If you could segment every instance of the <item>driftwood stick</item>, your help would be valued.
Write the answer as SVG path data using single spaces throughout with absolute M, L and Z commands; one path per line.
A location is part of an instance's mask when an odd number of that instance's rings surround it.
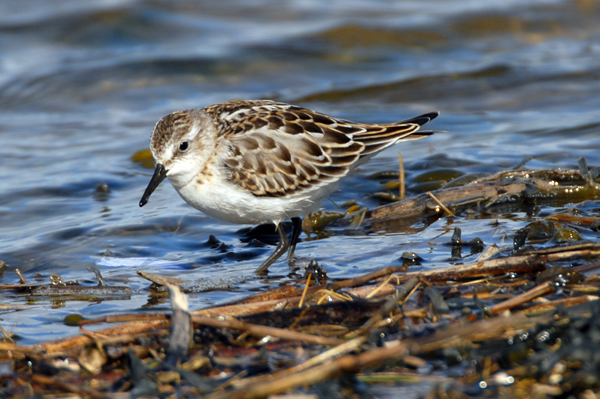
M 544 283 L 535 287 L 528 291 L 507 300 L 503 302 L 497 304 L 489 308 L 489 312 L 493 315 L 498 314 L 506 310 L 514 308 L 523 304 L 539 296 L 544 295 L 554 290 L 552 282 L 548 281 Z
M 438 200 L 449 208 L 455 203 L 459 201 L 463 204 L 474 204 L 480 202 L 486 202 L 502 195 L 517 195 L 525 191 L 526 187 L 526 183 L 516 183 L 505 185 L 491 183 L 479 183 L 466 186 L 453 188 L 436 190 L 432 192 Z M 388 219 L 412 217 L 422 215 L 426 213 L 434 213 L 439 206 L 428 194 L 422 194 L 415 197 L 373 209 L 365 222 L 371 223 Z
M 198 316 L 193 316 L 192 319 L 193 323 L 205 325 L 220 328 L 227 328 L 234 329 L 250 333 L 252 335 L 259 337 L 271 336 L 283 339 L 307 342 L 317 344 L 335 346 L 343 342 L 335 338 L 330 338 L 317 336 L 285 329 L 264 326 L 246 323 L 233 319 L 220 320 L 220 319 Z
M 480 178 L 476 181 L 460 187 L 444 188 L 431 192 L 438 200 L 449 208 L 459 208 L 484 203 L 488 206 L 494 204 L 504 197 L 523 199 L 535 194 L 552 194 L 558 196 L 570 192 L 569 202 L 574 202 L 590 197 L 585 192 L 591 190 L 597 193 L 598 189 L 595 184 L 591 184 L 586 178 L 582 177 L 579 170 L 542 170 L 538 171 L 524 170 L 511 170 Z M 372 229 L 377 230 L 377 223 L 386 220 L 413 217 L 422 215 L 439 213 L 438 204 L 426 193 L 418 196 L 373 209 L 364 222 L 373 224 Z M 581 185 L 572 184 L 573 179 L 580 177 Z M 563 181 L 567 184 L 554 184 Z M 536 192 L 532 194 L 532 189 Z
M 46 376 L 39 374 L 32 375 L 32 381 L 38 384 L 52 386 L 59 388 L 65 391 L 74 393 L 79 395 L 96 399 L 100 399 L 105 398 L 105 395 L 93 389 L 86 387 L 80 387 L 76 385 L 60 381 L 55 378 Z
M 562 260 L 581 257 L 586 258 L 600 256 L 600 244 L 593 243 L 580 246 L 580 249 L 573 250 L 569 247 L 559 248 L 554 248 L 554 253 L 549 253 L 550 249 L 546 251 L 534 251 L 529 254 L 489 260 L 469 264 L 431 270 L 411 272 L 398 275 L 401 282 L 407 281 L 410 277 L 415 276 L 432 281 L 442 281 L 478 277 L 488 277 L 494 275 L 498 275 L 505 274 L 509 272 L 516 273 L 529 273 L 545 269 L 547 263 Z

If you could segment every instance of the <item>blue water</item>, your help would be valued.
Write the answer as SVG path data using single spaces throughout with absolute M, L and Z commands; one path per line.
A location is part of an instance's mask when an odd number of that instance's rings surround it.
M 433 110 L 443 113 L 430 127 L 448 132 L 389 149 L 349 177 L 331 199 L 339 204 L 351 199 L 371 208 L 381 204 L 370 195 L 383 189 L 379 181 L 367 178 L 375 172 L 397 169 L 397 154 L 401 151 L 409 175 L 446 166 L 466 172 L 495 172 L 515 165 L 532 154 L 531 168 L 575 167 L 581 155 L 593 166 L 600 164 L 600 6 L 592 1 L 342 1 L 245 1 L 223 2 L 195 1 L 5 1 L 0 5 L 0 256 L 8 264 L 0 285 L 18 281 L 13 269 L 18 268 L 30 280 L 46 281 L 50 272 L 93 285 L 88 266 L 98 267 L 110 284 L 125 284 L 138 291 L 129 300 L 53 303 L 47 299 L 33 302 L 8 292 L 0 294 L 0 303 L 29 304 L 25 310 L 5 312 L 0 323 L 21 335 L 24 344 L 75 334 L 77 330 L 61 325 L 63 315 L 77 311 L 88 317 L 140 310 L 149 301 L 148 284 L 135 274 L 140 269 L 190 279 L 238 279 L 233 290 L 192 294 L 192 309 L 205 306 L 253 291 L 269 288 L 303 274 L 282 261 L 273 266 L 268 280 L 259 279 L 253 272 L 274 247 L 255 248 L 241 241 L 240 227 L 212 219 L 187 206 L 166 182 L 156 191 L 146 207 L 137 206 L 152 171 L 131 160 L 132 155 L 146 147 L 155 122 L 169 112 L 235 99 L 268 98 L 295 103 L 343 118 L 364 122 L 390 122 Z M 489 228 L 489 221 L 457 219 L 451 227 L 444 218 L 416 234 L 341 235 L 299 243 L 297 267 L 313 258 L 324 264 L 330 277 L 347 278 L 397 262 L 403 251 L 416 251 L 426 260 L 426 267 L 447 266 L 450 253 L 445 245 L 455 225 L 461 227 L 465 236 L 480 236 L 486 244 L 503 243 L 504 237 Z M 211 234 L 227 245 L 225 253 L 213 248 L 206 242 Z M 517 215 L 502 222 L 518 228 L 525 218 Z M 322 207 L 335 211 L 336 207 L 328 201 Z

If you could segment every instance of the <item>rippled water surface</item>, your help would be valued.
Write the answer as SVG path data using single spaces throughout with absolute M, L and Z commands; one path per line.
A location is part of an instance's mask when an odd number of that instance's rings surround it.
M 136 291 L 128 300 L 54 302 L 0 294 L 2 303 L 28 306 L 2 314 L 1 325 L 20 335 L 24 345 L 77 333 L 76 329 L 62 325 L 63 316 L 76 312 L 88 317 L 135 311 L 154 306 L 149 301 L 148 283 L 135 274 L 142 270 L 190 279 L 230 279 L 234 288 L 191 295 L 194 310 L 253 291 L 266 289 L 302 275 L 301 264 L 315 257 L 333 278 L 347 278 L 396 263 L 405 250 L 420 253 L 426 267 L 447 266 L 450 253 L 446 243 L 454 227 L 460 226 L 466 239 L 478 235 L 486 244 L 503 243 L 504 234 L 523 224 L 527 215 L 519 213 L 499 217 L 499 226 L 490 227 L 490 220 L 455 218 L 451 227 L 444 217 L 426 228 L 414 225 L 413 233 L 341 234 L 331 230 L 331 238 L 302 236 L 295 268 L 282 261 L 273 266 L 267 279 L 256 276 L 254 270 L 273 249 L 244 242 L 241 227 L 214 220 L 187 206 L 167 182 L 160 186 L 144 209 L 137 204 L 153 170 L 131 160 L 134 154 L 146 148 L 155 122 L 169 112 L 235 99 L 269 98 L 301 105 L 347 119 L 363 122 L 390 122 L 438 109 L 442 114 L 430 127 L 447 132 L 389 149 L 348 177 L 331 199 L 339 205 L 351 199 L 370 209 L 381 204 L 371 194 L 383 190 L 382 179 L 369 178 L 376 172 L 398 169 L 397 152 L 402 153 L 409 179 L 423 172 L 451 168 L 466 173 L 498 171 L 518 164 L 524 157 L 533 156 L 529 168 L 575 167 L 581 155 L 593 166 L 600 164 L 600 3 L 590 0 L 389 2 L 385 1 L 232 1 L 34 1 L 6 0 L 0 3 L 0 257 L 7 265 L 0 284 L 17 283 L 16 268 L 30 281 L 47 281 L 50 273 L 88 284 L 96 284 L 88 266 L 97 267 L 110 284 L 126 284 Z M 215 246 L 207 241 L 212 234 L 225 245 Z M 337 210 L 331 202 L 323 203 L 324 210 Z

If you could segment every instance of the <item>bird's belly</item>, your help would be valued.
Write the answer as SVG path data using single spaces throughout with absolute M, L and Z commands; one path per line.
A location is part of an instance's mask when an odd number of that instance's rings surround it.
M 231 223 L 252 224 L 278 222 L 307 214 L 317 209 L 322 201 L 336 188 L 333 186 L 323 190 L 301 193 L 292 196 L 284 197 L 256 196 L 238 187 L 227 182 L 222 184 L 207 183 L 200 185 L 194 182 L 180 188 L 175 187 L 179 194 L 188 204 L 210 216 Z

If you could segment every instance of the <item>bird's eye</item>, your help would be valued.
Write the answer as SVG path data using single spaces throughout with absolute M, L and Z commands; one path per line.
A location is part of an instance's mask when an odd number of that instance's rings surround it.
M 179 147 L 179 150 L 182 151 L 182 152 L 187 150 L 189 146 L 189 143 L 186 141 L 185 141 L 181 143 Z

